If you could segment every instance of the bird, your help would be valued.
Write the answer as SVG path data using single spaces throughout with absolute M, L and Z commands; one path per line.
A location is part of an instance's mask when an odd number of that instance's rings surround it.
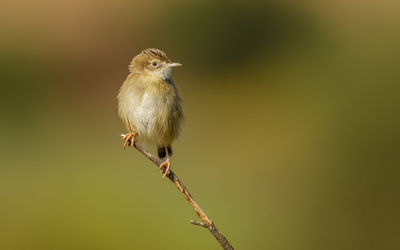
M 153 48 L 149 48 L 142 51 L 133 58 L 129 66 L 129 74 L 120 89 L 117 97 L 118 103 L 118 113 L 128 132 L 123 136 L 124 144 L 124 148 L 128 145 L 132 147 L 137 143 L 147 149 L 156 148 L 158 153 L 159 158 L 163 160 L 159 167 L 161 170 L 165 169 L 163 178 L 170 173 L 172 150 L 172 142 L 179 136 L 183 114 L 182 101 L 177 88 L 171 77 L 172 68 L 182 66 L 182 64 L 171 61 L 166 54 L 161 50 Z

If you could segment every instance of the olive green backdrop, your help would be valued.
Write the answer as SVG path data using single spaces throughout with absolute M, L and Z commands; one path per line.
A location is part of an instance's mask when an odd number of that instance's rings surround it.
M 219 249 L 217 242 L 206 229 L 188 224 L 197 216 L 169 181 L 160 181 L 161 173 L 134 149 L 123 150 L 120 134 L 125 132 L 117 114 L 116 94 L 127 74 L 129 61 L 144 48 L 153 47 L 163 49 L 172 60 L 185 65 L 172 73 L 181 92 L 186 115 L 181 137 L 174 145 L 172 167 L 215 223 L 237 249 L 272 249 L 276 250 L 399 249 L 400 218 L 399 127 L 400 4 L 393 1 L 230 1 L 49 1 L 14 1 L 2 0 L 0 11 L 0 250 L 84 249 L 89 250 L 168 249 Z

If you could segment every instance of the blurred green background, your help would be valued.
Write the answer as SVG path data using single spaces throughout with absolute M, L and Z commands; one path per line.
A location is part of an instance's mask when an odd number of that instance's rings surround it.
M 400 3 L 393 1 L 207 1 L 52 1 L 48 0 L 28 1 L 1 0 L 0 9 L 0 250 L 90 249 L 220 249 L 208 230 L 188 224 L 190 219 L 197 219 L 192 209 L 169 181 L 160 181 L 161 175 L 153 165 L 135 150 L 123 150 L 120 134 L 125 132 L 117 113 L 116 95 L 127 74 L 129 61 L 143 49 L 153 47 L 163 49 L 172 60 L 182 63 L 184 67 L 174 70 L 173 77 L 181 91 L 186 115 L 181 137 L 174 145 L 173 169 L 183 181 L 203 208 L 237 249 L 364 249 L 399 249 L 400 217 L 399 133 L 400 79 Z

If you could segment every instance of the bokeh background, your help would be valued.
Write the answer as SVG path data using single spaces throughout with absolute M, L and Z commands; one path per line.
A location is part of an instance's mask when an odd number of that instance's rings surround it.
M 211 218 L 237 249 L 364 249 L 399 249 L 400 218 L 399 127 L 400 3 L 395 1 L 199 1 L 76 1 L 22 1 L 0 0 L 0 250 L 86 249 L 219 249 L 217 242 L 206 229 L 188 224 L 196 215 L 170 181 L 160 181 L 161 175 L 152 164 L 135 150 L 123 150 L 120 135 L 125 131 L 117 115 L 116 95 L 127 74 L 129 61 L 143 49 L 153 47 L 165 50 L 172 60 L 183 63 L 184 67 L 175 70 L 172 75 L 182 93 L 186 115 L 181 137 L 174 145 L 173 168 Z

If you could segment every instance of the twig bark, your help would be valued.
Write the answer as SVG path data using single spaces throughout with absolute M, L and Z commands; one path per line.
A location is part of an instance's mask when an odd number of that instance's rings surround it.
M 183 184 L 182 182 L 175 174 L 171 169 L 169 173 L 166 177 L 171 180 L 189 203 L 195 211 L 202 221 L 200 222 L 195 221 L 191 220 L 190 223 L 194 225 L 198 225 L 207 228 L 216 239 L 224 250 L 232 250 L 234 249 L 224 235 L 220 232 L 218 230 L 215 225 L 212 221 L 201 208 Z M 158 167 L 162 164 L 163 161 L 149 153 L 142 147 L 134 142 L 134 147 L 141 153 L 150 160 Z M 165 168 L 161 169 L 161 170 L 164 175 L 166 169 Z M 120 136 L 124 137 L 125 135 L 123 134 Z

